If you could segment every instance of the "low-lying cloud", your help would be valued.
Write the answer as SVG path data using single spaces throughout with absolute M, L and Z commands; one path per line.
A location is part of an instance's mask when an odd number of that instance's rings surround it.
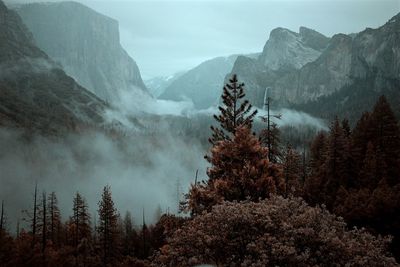
M 37 181 L 39 190 L 49 192 L 56 191 L 64 219 L 72 213 L 72 197 L 78 191 L 87 199 L 92 216 L 96 216 L 97 204 L 100 198 L 103 186 L 107 185 L 111 186 L 116 206 L 123 216 L 127 210 L 133 214 L 137 223 L 141 222 L 142 210 L 144 207 L 147 221 L 152 221 L 155 210 L 160 206 L 163 211 L 177 212 L 178 194 L 185 192 L 194 178 L 195 171 L 199 168 L 201 176 L 205 175 L 206 163 L 203 157 L 204 151 L 199 144 L 194 143 L 188 144 L 165 133 L 161 136 L 132 135 L 121 140 L 116 140 L 100 133 L 90 133 L 78 136 L 73 134 L 62 140 L 53 140 L 42 137 L 36 137 L 30 142 L 24 141 L 23 135 L 19 132 L 2 129 L 0 133 L 0 167 L 1 171 L 0 180 L 0 199 L 4 199 L 10 230 L 14 230 L 16 220 L 21 217 L 21 210 L 33 207 L 33 194 L 35 181 Z

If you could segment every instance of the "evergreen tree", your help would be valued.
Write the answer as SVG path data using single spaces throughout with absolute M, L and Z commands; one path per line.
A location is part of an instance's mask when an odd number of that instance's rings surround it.
M 267 128 L 263 129 L 260 133 L 260 140 L 263 146 L 267 147 L 268 149 L 268 156 L 271 162 L 276 163 L 280 162 L 282 157 L 282 154 L 280 146 L 280 131 L 276 123 L 274 123 L 270 122 L 270 126 Z M 263 117 L 262 119 L 265 123 L 266 122 L 267 118 Z
M 47 241 L 47 234 L 48 230 L 47 219 L 48 214 L 46 202 L 47 201 L 46 194 L 47 193 L 43 192 L 42 197 L 41 217 L 41 226 L 42 234 L 41 232 L 42 238 L 42 248 L 43 262 L 45 263 L 46 261 L 45 256 L 45 252 Z
M 368 142 L 367 148 L 364 161 L 363 160 L 363 165 L 360 171 L 359 176 L 359 188 L 367 188 L 371 190 L 375 189 L 377 186 L 379 181 L 386 176 L 384 173 L 387 167 L 385 163 L 382 167 L 382 161 L 379 167 L 378 162 L 378 154 L 372 142 Z
M 340 186 L 347 188 L 349 180 L 347 168 L 347 162 L 349 159 L 347 138 L 346 138 L 343 130 L 337 118 L 336 117 L 331 126 L 328 144 L 328 152 L 326 161 L 324 164 L 324 168 L 326 168 L 326 182 L 323 188 L 325 196 L 325 204 L 330 208 L 331 208 L 336 198 L 336 193 Z
M 0 232 L 4 230 L 5 230 L 5 223 L 4 208 L 4 200 L 2 200 L 1 205 L 0 223 Z
M 136 231 L 134 228 L 132 217 L 130 212 L 126 212 L 123 222 L 124 231 L 122 232 L 124 233 L 122 242 L 123 254 L 126 256 L 134 256 L 135 250 L 135 245 L 138 241 L 138 236 Z
M 113 203 L 112 197 L 111 190 L 110 186 L 105 186 L 103 189 L 102 197 L 99 203 L 99 207 L 98 211 L 99 217 L 98 225 L 97 229 L 101 252 L 102 261 L 104 266 L 111 264 L 116 261 L 119 256 L 119 244 L 118 221 L 118 215 Z
M 343 119 L 342 122 L 342 128 L 344 132 L 344 134 L 347 138 L 348 137 L 351 135 L 351 129 L 350 124 L 348 119 Z
M 257 112 L 256 110 L 252 111 L 252 106 L 248 100 L 244 100 L 245 95 L 244 90 L 244 83 L 239 83 L 236 73 L 229 79 L 229 83 L 224 86 L 223 91 L 222 98 L 223 106 L 219 106 L 220 115 L 214 115 L 215 120 L 220 124 L 220 128 L 211 126 L 212 136 L 209 140 L 210 143 L 214 145 L 219 141 L 226 140 L 230 140 L 234 136 L 235 132 L 238 127 L 244 126 L 251 128 L 252 123 L 255 116 Z
M 387 165 L 388 182 L 390 186 L 400 182 L 400 156 L 399 158 L 400 150 L 400 131 L 397 120 L 389 104 L 384 96 L 381 96 L 375 106 L 370 119 L 371 119 L 369 131 L 372 138 L 368 141 L 372 141 L 375 147 L 380 150 L 382 159 Z
M 260 118 L 267 124 L 267 127 L 261 131 L 260 136 L 260 140 L 262 144 L 268 148 L 268 157 L 271 162 L 276 163 L 280 161 L 282 156 L 280 148 L 280 132 L 278 127 L 276 123 L 272 121 L 273 118 L 278 119 L 282 118 L 280 114 L 276 115 L 271 113 L 270 108 L 271 103 L 271 99 L 268 95 L 268 87 L 265 92 L 264 107 L 267 111 L 267 115 Z
M 253 201 L 268 197 L 270 193 L 282 193 L 286 190 L 282 176 L 282 172 L 278 165 L 269 162 L 268 157 L 268 149 L 261 146 L 259 141 L 250 131 L 247 127 L 239 127 L 236 132 L 233 140 L 227 140 L 220 142 L 212 148 L 210 159 L 211 166 L 207 172 L 209 179 L 204 185 L 196 184 L 192 187 L 188 197 L 188 209 L 194 214 L 199 214 L 203 209 L 210 210 L 212 206 L 223 200 L 230 201 L 240 201 L 250 199 Z
M 50 239 L 54 245 L 58 246 L 60 245 L 61 237 L 61 227 L 62 227 L 60 210 L 59 209 L 58 204 L 58 200 L 55 192 L 53 192 L 49 195 L 48 199 L 49 221 L 49 234 L 48 234 Z
M 77 248 L 83 239 L 90 240 L 91 236 L 90 215 L 88 211 L 88 206 L 85 199 L 77 192 L 73 200 L 73 215 L 71 219 L 71 223 L 73 234 L 72 232 L 73 240 L 73 245 Z
M 283 172 L 283 177 L 285 181 L 286 187 L 286 196 L 290 194 L 298 196 L 301 195 L 302 187 L 301 174 L 302 176 L 302 160 L 300 154 L 294 149 L 289 145 L 287 145 L 283 158 L 282 166 Z
M 306 180 L 304 186 L 304 197 L 310 204 L 323 203 L 323 195 L 322 188 L 326 181 L 326 169 L 324 168 L 324 164 L 327 158 L 328 146 L 327 148 L 328 139 L 325 132 L 319 132 L 312 142 L 310 149 L 310 174 Z

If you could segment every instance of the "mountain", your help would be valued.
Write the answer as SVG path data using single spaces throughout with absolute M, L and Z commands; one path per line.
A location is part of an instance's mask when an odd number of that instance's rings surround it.
M 376 29 L 367 29 L 357 34 L 336 34 L 331 39 L 302 26 L 298 34 L 281 28 L 273 30 L 263 52 L 258 59 L 238 57 L 230 73 L 237 73 L 240 80 L 246 84 L 248 98 L 255 105 L 261 107 L 263 103 L 265 88 L 270 87 L 269 93 L 273 100 L 273 105 L 283 107 L 294 107 L 327 117 L 331 117 L 335 114 L 349 114 L 353 112 L 355 118 L 364 110 L 369 110 L 367 103 L 371 104 L 375 102 L 377 95 L 384 94 L 393 96 L 392 104 L 398 104 L 400 97 L 399 84 L 400 40 L 400 20 L 398 14 L 384 25 Z M 331 103 L 332 109 L 325 108 L 325 101 Z M 357 98 L 363 98 L 361 103 Z
M 273 70 L 278 70 L 284 68 L 290 69 L 291 68 L 298 69 L 305 65 L 306 63 L 311 62 L 317 59 L 328 43 L 329 39 L 323 35 L 315 31 L 302 26 L 298 33 L 296 33 L 284 28 L 277 28 L 271 31 L 270 36 L 264 47 L 263 51 L 258 60 L 265 66 Z
M 162 94 L 163 94 L 167 87 L 169 87 L 171 84 L 185 73 L 185 71 L 183 71 L 167 76 L 158 76 L 144 81 L 145 84 L 149 91 L 154 97 L 158 97 Z
M 223 88 L 221 86 L 225 76 L 231 69 L 238 55 L 234 55 L 226 57 L 218 57 L 204 62 L 192 69 L 188 71 L 172 82 L 159 97 L 160 99 L 173 100 L 179 100 L 190 99 L 196 108 L 201 109 L 207 108 L 215 104 L 217 104 Z
M 119 96 L 125 92 L 149 95 L 142 80 L 138 66 L 135 62 L 120 45 L 119 26 L 117 21 L 101 14 L 81 4 L 74 2 L 52 3 L 35 3 L 16 6 L 15 9 L 22 18 L 24 22 L 32 33 L 38 46 L 54 60 L 62 66 L 66 73 L 72 77 L 80 84 L 104 100 L 111 102 L 118 100 Z
M 47 134 L 54 134 L 64 130 L 77 130 L 94 125 L 101 125 L 105 123 L 103 115 L 104 109 L 108 106 L 103 101 L 79 85 L 69 76 L 41 50 L 35 44 L 32 36 L 16 12 L 8 9 L 1 0 L 0 1 L 0 101 L 0 126 L 15 127 L 41 131 Z
M 329 38 L 311 29 L 301 26 L 298 33 L 282 28 L 277 28 L 271 31 L 269 38 L 264 47 L 263 51 L 258 57 L 252 58 L 245 56 L 238 57 L 230 73 L 225 79 L 225 83 L 232 74 L 238 74 L 240 81 L 244 82 L 247 89 L 247 96 L 255 106 L 262 107 L 266 87 L 273 87 L 278 80 L 288 74 L 294 73 L 309 63 L 314 61 L 320 57 L 330 42 Z M 275 92 L 274 97 L 279 106 L 286 106 L 289 101 L 285 91 L 282 90 L 280 98 Z M 273 93 L 278 90 L 273 90 Z
M 352 39 L 346 42 L 351 42 L 351 49 L 345 53 L 351 54 L 344 57 L 339 57 L 338 63 L 343 67 L 336 70 L 342 77 L 346 77 L 346 84 L 330 94 L 325 95 L 312 101 L 298 105 L 298 107 L 311 113 L 326 117 L 330 117 L 334 114 L 342 114 L 346 116 L 355 118 L 359 117 L 362 111 L 371 110 L 376 100 L 380 95 L 384 94 L 393 107 L 395 113 L 400 117 L 400 12 L 386 23 L 386 24 L 376 29 L 369 28 L 355 35 Z

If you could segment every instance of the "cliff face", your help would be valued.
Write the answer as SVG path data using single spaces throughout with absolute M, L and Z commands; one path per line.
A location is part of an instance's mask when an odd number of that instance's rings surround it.
M 350 83 L 350 76 L 351 62 L 352 38 L 343 34 L 339 34 L 332 37 L 327 48 L 324 51 L 315 61 L 310 62 L 299 69 L 290 73 L 285 74 L 276 81 L 272 87 L 274 96 L 279 102 L 296 103 L 305 102 L 316 99 L 321 96 L 329 95 L 345 85 Z
M 364 92 L 364 96 L 376 97 L 375 93 L 393 95 L 396 91 L 394 87 L 400 87 L 400 62 L 400 13 L 380 28 L 374 29 L 368 29 L 352 36 L 342 34 L 338 34 L 329 39 L 314 31 L 302 27 L 298 34 L 285 29 L 279 28 L 272 31 L 270 38 L 264 48 L 264 52 L 257 60 L 251 59 L 237 58 L 231 73 L 238 73 L 239 79 L 246 83 L 247 93 L 251 102 L 260 107 L 262 106 L 263 96 L 266 87 L 272 87 L 271 94 L 275 106 L 305 106 L 308 102 L 315 107 L 317 101 L 327 101 L 327 97 L 332 96 L 331 103 L 344 103 L 346 95 L 360 95 L 349 91 L 357 89 L 368 80 L 368 88 Z M 351 109 L 351 103 L 346 103 L 346 109 Z M 365 99 L 366 103 L 374 101 Z M 335 109 L 336 113 L 343 112 Z
M 10 127 L 18 127 L 39 130 L 47 134 L 56 133 L 65 130 L 76 130 L 84 126 L 104 123 L 103 111 L 106 107 L 105 103 L 94 95 L 76 83 L 73 79 L 69 77 L 42 51 L 36 47 L 30 34 L 17 13 L 10 11 L 0 0 L 0 125 Z
M 270 36 L 259 58 L 263 65 L 272 70 L 287 69 L 292 69 L 290 68 L 298 69 L 305 65 L 306 63 L 311 62 L 318 58 L 322 51 L 327 45 L 329 38 L 328 38 L 317 32 L 307 28 L 301 27 L 298 34 L 287 29 L 281 28 L 277 28 L 271 31 Z
M 135 62 L 120 45 L 118 22 L 110 18 L 100 14 L 78 3 L 72 2 L 61 2 L 59 3 L 37 3 L 18 6 L 16 10 L 32 33 L 38 46 L 54 60 L 62 66 L 66 73 L 75 79 L 80 84 L 104 100 L 112 102 L 117 99 L 120 94 L 127 91 L 132 92 L 148 93 L 142 80 L 139 69 Z

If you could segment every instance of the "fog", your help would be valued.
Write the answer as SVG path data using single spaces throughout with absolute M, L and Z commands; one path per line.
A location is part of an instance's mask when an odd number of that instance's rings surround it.
M 0 199 L 4 199 L 10 230 L 15 231 L 15 220 L 22 217 L 21 210 L 31 208 L 33 204 L 33 195 L 35 180 L 38 184 L 39 192 L 44 191 L 48 193 L 53 191 L 57 193 L 64 220 L 72 211 L 72 199 L 77 190 L 87 199 L 92 216 L 96 215 L 97 204 L 101 196 L 102 188 L 106 185 L 110 185 L 113 193 L 113 198 L 116 206 L 123 216 L 126 211 L 132 212 L 136 223 L 141 223 L 141 214 L 144 207 L 147 222 L 153 222 L 155 209 L 160 206 L 164 212 L 168 209 L 172 212 L 176 212 L 178 203 L 178 186 L 180 193 L 186 192 L 189 185 L 194 179 L 195 172 L 198 168 L 200 177 L 205 177 L 206 162 L 203 158 L 205 152 L 201 149 L 199 144 L 193 143 L 188 144 L 165 133 L 159 136 L 136 135 L 116 140 L 99 133 L 89 133 L 82 135 L 70 135 L 62 140 L 58 140 L 41 137 L 36 137 L 28 143 L 20 132 L 1 129 L 0 134 L 0 185 Z
M 116 206 L 122 215 L 128 210 L 134 215 L 136 223 L 140 223 L 143 207 L 148 222 L 154 222 L 154 212 L 159 205 L 163 211 L 177 212 L 178 197 L 188 190 L 190 184 L 194 179 L 195 171 L 199 170 L 199 179 L 206 179 L 207 163 L 203 157 L 207 151 L 198 136 L 209 134 L 208 125 L 213 122 L 212 115 L 217 113 L 217 106 L 202 110 L 196 110 L 191 100 L 179 101 L 158 100 L 148 97 L 139 98 L 130 93 L 120 95 L 120 102 L 105 113 L 110 121 L 117 120 L 128 129 L 129 135 L 119 138 L 112 138 L 102 133 L 94 132 L 78 135 L 71 134 L 62 139 L 35 136 L 29 143 L 23 134 L 15 130 L 0 130 L 0 167 L 2 171 L 0 177 L 0 198 L 5 200 L 11 230 L 15 230 L 15 221 L 22 218 L 21 210 L 32 208 L 34 184 L 36 180 L 40 191 L 56 192 L 59 198 L 60 206 L 65 220 L 71 212 L 73 195 L 78 191 L 87 199 L 92 216 L 95 216 L 102 189 L 106 184 L 111 186 Z M 160 116 L 170 115 L 192 121 L 199 130 L 194 138 L 188 139 L 172 133 L 167 121 L 163 123 L 151 122 L 156 124 L 151 132 L 145 131 L 136 125 L 131 119 L 132 117 L 140 119 L 144 113 Z M 326 129 L 324 122 L 305 113 L 286 109 L 271 111 L 272 114 L 281 114 L 282 118 L 276 121 L 279 126 L 301 126 L 308 125 L 317 129 Z M 260 116 L 266 116 L 265 110 L 259 109 L 256 121 L 260 121 Z M 196 120 L 199 116 L 207 119 L 198 125 Z

